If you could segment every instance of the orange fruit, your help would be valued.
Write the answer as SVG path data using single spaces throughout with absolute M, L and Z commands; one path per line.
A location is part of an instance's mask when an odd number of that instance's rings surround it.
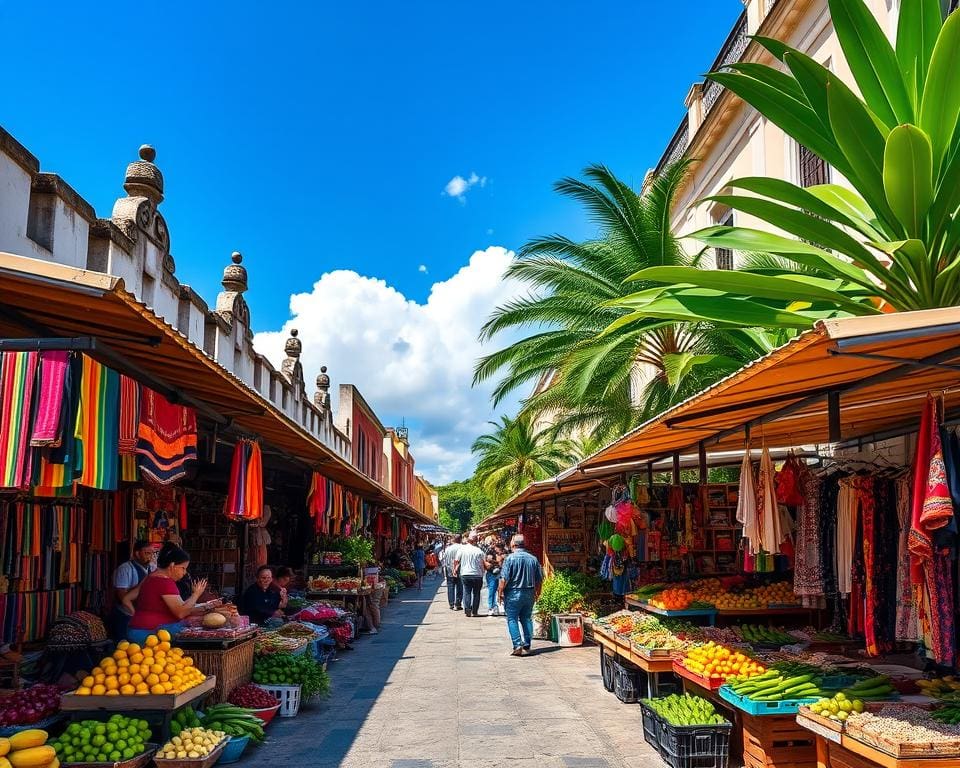
M 151 685 L 150 693 L 156 695 L 161 695 L 166 692 L 163 686 L 159 684 Z
M 119 690 L 115 689 L 111 689 L 106 692 L 105 696 L 119 696 L 120 694 Z
M 81 685 L 84 687 L 90 688 L 97 683 L 96 682 L 93 676 L 87 676 L 82 680 Z
M 145 643 L 145 647 L 152 648 L 158 645 L 159 641 L 156 635 L 151 635 L 146 638 Z
M 133 695 L 136 693 L 136 689 L 134 685 L 126 684 L 121 687 L 120 692 L 123 695 Z
M 96 684 L 91 690 L 92 695 L 103 695 L 107 692 L 105 686 L 101 684 Z
M 76 691 L 76 695 L 90 695 L 92 691 L 91 692 L 91 687 L 87 686 L 80 686 Z

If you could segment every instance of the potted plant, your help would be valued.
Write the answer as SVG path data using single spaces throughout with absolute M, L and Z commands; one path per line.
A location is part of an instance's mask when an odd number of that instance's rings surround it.
M 582 590 L 575 582 L 571 575 L 562 571 L 556 571 L 544 580 L 540 595 L 534 607 L 535 621 L 535 628 L 534 635 L 539 638 L 547 638 L 556 641 L 554 623 L 552 617 L 557 614 L 568 613 L 575 604 L 582 601 L 584 597 Z

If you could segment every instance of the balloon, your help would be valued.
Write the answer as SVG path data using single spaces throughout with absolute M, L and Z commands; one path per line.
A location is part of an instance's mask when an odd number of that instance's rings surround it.
M 624 547 L 626 542 L 623 537 L 619 534 L 614 534 L 609 540 L 608 545 L 616 552 L 620 552 Z
M 618 514 L 616 509 L 612 504 L 605 509 L 605 515 L 606 519 L 612 523 L 616 523 L 618 519 Z

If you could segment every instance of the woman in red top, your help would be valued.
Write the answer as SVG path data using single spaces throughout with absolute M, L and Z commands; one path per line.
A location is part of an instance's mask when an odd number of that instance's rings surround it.
M 190 556 L 182 549 L 167 541 L 160 552 L 157 561 L 158 568 L 140 583 L 139 587 L 127 594 L 124 602 L 137 600 L 126 638 L 132 642 L 142 643 L 146 637 L 160 629 L 167 629 L 172 635 L 183 629 L 183 620 L 196 611 L 197 602 L 207 587 L 207 579 L 194 580 L 191 596 L 185 601 L 180 596 L 176 583 L 186 575 Z

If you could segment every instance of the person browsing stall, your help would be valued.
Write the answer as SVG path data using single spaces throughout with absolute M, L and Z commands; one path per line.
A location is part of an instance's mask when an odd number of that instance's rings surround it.
M 537 559 L 525 549 L 525 538 L 518 533 L 511 540 L 511 554 L 506 557 L 501 567 L 499 586 L 499 597 L 505 608 L 508 628 L 513 647 L 512 656 L 523 656 L 529 654 L 533 635 L 532 614 L 534 603 L 540 594 L 543 580 L 543 571 Z
M 162 547 L 157 558 L 157 569 L 140 583 L 137 587 L 126 594 L 123 601 L 128 608 L 135 604 L 127 633 L 127 639 L 140 644 L 150 635 L 163 628 L 174 635 L 184 627 L 184 621 L 189 615 L 207 613 L 207 607 L 196 605 L 207 588 L 207 579 L 203 578 L 194 581 L 191 596 L 185 600 L 180 595 L 177 584 L 187 573 L 190 559 L 186 551 L 168 541 Z
M 294 574 L 293 569 L 283 566 L 277 569 L 274 575 L 271 588 L 280 593 L 281 599 L 279 607 L 281 611 L 287 608 L 288 600 L 288 587 L 293 578 Z
M 280 591 L 273 588 L 273 572 L 269 566 L 262 566 L 257 570 L 255 582 L 243 592 L 240 603 L 240 613 L 249 617 L 251 622 L 257 624 L 263 624 L 273 618 L 282 617 L 281 602 L 285 600 Z
M 113 639 L 117 641 L 125 639 L 129 624 L 133 611 L 123 603 L 124 598 L 133 590 L 152 572 L 157 568 L 154 560 L 156 553 L 156 548 L 151 542 L 144 540 L 137 540 L 132 549 L 130 558 L 117 567 L 113 575 L 114 603 L 111 615 L 111 627 L 113 634 Z

